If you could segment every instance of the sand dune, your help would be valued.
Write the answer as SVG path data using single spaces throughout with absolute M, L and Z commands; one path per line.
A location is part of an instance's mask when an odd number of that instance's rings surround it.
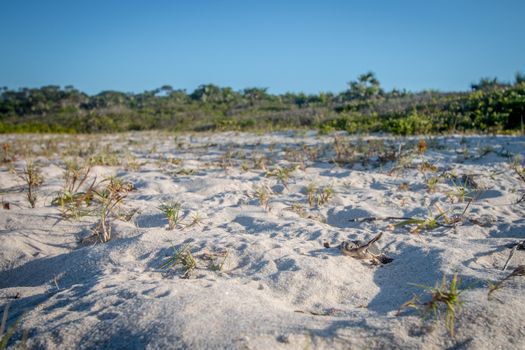
M 0 143 L 9 144 L 15 156 L 2 163 L 0 174 L 2 201 L 11 207 L 0 211 L 0 311 L 10 304 L 8 326 L 20 320 L 9 345 L 43 349 L 102 348 L 247 348 L 251 349 L 360 348 L 522 348 L 525 340 L 525 277 L 511 278 L 488 299 L 489 282 L 501 280 L 525 262 L 525 252 L 517 250 L 503 272 L 512 247 L 525 239 L 525 202 L 517 203 L 525 191 L 525 185 L 513 168 L 523 166 L 525 137 L 455 136 L 428 138 L 361 137 L 298 132 L 259 134 L 230 133 L 195 134 L 140 133 L 92 136 L 0 136 Z M 111 218 L 112 236 L 110 242 L 82 241 L 91 235 L 98 219 L 95 214 L 66 219 L 52 202 L 63 187 L 64 160 L 92 156 L 91 178 L 100 181 L 111 175 L 134 185 L 120 207 L 132 217 Z M 459 275 L 462 306 L 457 312 L 453 336 L 445 324 L 445 313 L 425 318 L 416 310 L 399 308 L 416 294 L 428 302 L 430 293 L 415 284 L 433 286 L 444 278 L 449 284 L 455 272 Z M 376 248 L 394 260 L 387 264 L 376 264 L 340 254 L 339 245 L 346 240 L 365 242 L 383 231 Z M 36 208 L 30 208 L 25 196 L 26 186 L 19 176 L 30 157 L 41 170 L 45 182 L 37 190 Z M 182 265 L 161 268 L 177 249 L 190 251 L 197 266 L 187 273 Z M 168 221 L 160 206 L 178 200 L 181 220 L 172 231 L 167 229 Z M 387 217 L 436 218 L 437 226 L 397 225 L 401 220 L 382 220 Z

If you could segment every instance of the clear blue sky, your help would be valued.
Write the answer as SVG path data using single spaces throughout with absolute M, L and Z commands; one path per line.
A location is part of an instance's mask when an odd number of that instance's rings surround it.
M 497 0 L 402 1 L 390 0 L 335 1 L 193 0 L 182 1 L 86 0 L 1 0 L 0 8 L 0 85 L 12 88 L 48 85 L 72 85 L 91 94 L 111 89 L 127 92 L 140 92 L 167 84 L 190 91 L 205 82 L 239 89 L 253 86 L 270 88 L 271 92 L 280 93 L 288 91 L 314 93 L 322 91 L 340 92 L 346 88 L 346 83 L 365 71 L 373 70 L 384 88 L 466 90 L 470 83 L 486 76 L 511 81 L 518 70 L 525 72 L 525 0 Z

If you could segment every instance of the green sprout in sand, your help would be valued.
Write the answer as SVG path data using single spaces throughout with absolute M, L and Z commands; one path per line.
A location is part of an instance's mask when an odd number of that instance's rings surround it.
M 423 302 L 421 300 L 421 296 L 416 295 L 401 306 L 400 310 L 408 308 L 412 308 L 421 312 L 423 317 L 426 318 L 432 314 L 438 319 L 442 308 L 445 312 L 444 324 L 446 328 L 453 337 L 455 330 L 455 321 L 457 317 L 457 313 L 461 307 L 462 301 L 459 299 L 462 292 L 459 288 L 459 283 L 458 274 L 455 272 L 449 285 L 444 275 L 441 283 L 437 283 L 434 287 L 424 285 L 414 284 L 415 286 L 425 289 L 430 295 L 430 300 Z
M 172 230 L 176 228 L 180 221 L 180 212 L 182 204 L 179 202 L 171 202 L 169 203 L 165 203 L 160 206 L 159 209 L 165 214 L 168 221 L 168 230 Z

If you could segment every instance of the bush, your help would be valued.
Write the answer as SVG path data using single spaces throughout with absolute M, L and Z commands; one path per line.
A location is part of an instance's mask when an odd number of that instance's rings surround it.
M 406 117 L 392 120 L 387 124 L 388 131 L 400 135 L 428 134 L 434 131 L 432 126 L 432 122 L 430 118 L 424 116 L 414 112 Z

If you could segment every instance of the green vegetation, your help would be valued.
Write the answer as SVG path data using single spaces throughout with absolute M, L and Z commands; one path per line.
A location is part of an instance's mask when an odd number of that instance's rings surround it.
M 92 237 L 96 237 L 103 243 L 108 242 L 112 236 L 112 230 L 111 223 L 114 218 L 118 218 L 123 216 L 118 211 L 119 207 L 127 196 L 129 192 L 133 190 L 133 186 L 130 182 L 126 182 L 116 178 L 112 177 L 100 182 L 108 184 L 101 190 L 97 190 L 93 189 L 94 198 L 98 204 L 98 214 L 99 220 L 94 228 Z
M 416 295 L 410 300 L 401 306 L 401 309 L 409 308 L 413 308 L 421 312 L 424 318 L 428 317 L 429 314 L 433 314 L 435 317 L 439 317 L 440 309 L 443 306 L 445 310 L 445 326 L 451 335 L 454 336 L 455 330 L 455 321 L 457 316 L 457 312 L 461 306 L 460 294 L 463 292 L 458 289 L 459 283 L 458 275 L 456 272 L 453 276 L 449 286 L 444 275 L 440 285 L 438 282 L 434 287 L 422 285 L 415 285 L 422 288 L 430 294 L 430 301 L 422 302 L 420 296 Z
M 31 208 L 35 208 L 37 199 L 36 189 L 42 185 L 43 179 L 40 168 L 34 165 L 33 161 L 28 161 L 20 176 L 23 179 L 27 186 L 27 190 L 26 195 Z
M 412 92 L 394 90 L 387 92 L 383 90 L 374 74 L 369 72 L 348 83 L 348 89 L 338 94 L 330 93 L 308 94 L 300 93 L 271 94 L 264 88 L 249 88 L 239 91 L 210 84 L 202 85 L 191 93 L 168 86 L 136 94 L 113 91 L 106 91 L 90 96 L 72 87 L 46 86 L 39 88 L 23 88 L 18 90 L 0 89 L 0 133 L 32 132 L 81 133 L 112 132 L 159 129 L 178 131 L 235 130 L 272 130 L 284 128 L 317 128 L 323 132 L 345 130 L 351 133 L 388 132 L 401 135 L 456 132 L 495 132 L 500 133 L 524 131 L 525 99 L 525 82 L 522 74 L 518 73 L 514 83 L 502 83 L 495 79 L 484 78 L 471 86 L 471 92 L 442 92 L 434 91 Z
M 87 182 L 91 168 L 90 166 L 81 165 L 75 162 L 66 162 L 66 168 L 64 174 L 64 180 L 65 180 L 63 188 L 52 201 L 52 205 L 60 206 L 60 211 L 63 217 L 68 218 L 79 218 L 84 215 L 88 214 L 86 209 L 91 203 L 93 199 L 93 192 L 96 180 L 96 176 L 92 181 Z M 80 190 L 85 187 L 85 191 Z
M 318 188 L 314 183 L 310 183 L 306 188 L 307 201 L 310 207 L 314 207 L 316 204 L 320 207 L 327 203 L 334 195 L 334 190 L 332 186 L 326 186 L 322 188 Z
M 168 202 L 170 203 L 165 203 L 160 206 L 159 208 L 165 215 L 168 221 L 168 230 L 172 230 L 176 228 L 176 227 L 180 222 L 180 212 L 182 204 L 181 202 Z
M 254 187 L 254 191 L 253 196 L 254 197 L 258 199 L 260 205 L 262 206 L 267 210 L 269 210 L 269 203 L 271 196 L 274 192 L 268 186 L 264 185 L 259 186 L 255 185 Z
M 171 257 L 159 267 L 163 269 L 171 268 L 177 265 L 181 265 L 183 267 L 184 271 L 182 278 L 189 278 L 191 273 L 197 266 L 195 259 L 191 252 L 190 246 L 187 243 L 178 250 L 173 246 L 173 253 Z
M 267 171 L 265 175 L 267 177 L 274 177 L 278 179 L 283 185 L 284 187 L 288 189 L 287 185 L 290 178 L 292 172 L 296 170 L 295 167 L 284 168 L 278 166 L 271 170 L 272 171 Z

